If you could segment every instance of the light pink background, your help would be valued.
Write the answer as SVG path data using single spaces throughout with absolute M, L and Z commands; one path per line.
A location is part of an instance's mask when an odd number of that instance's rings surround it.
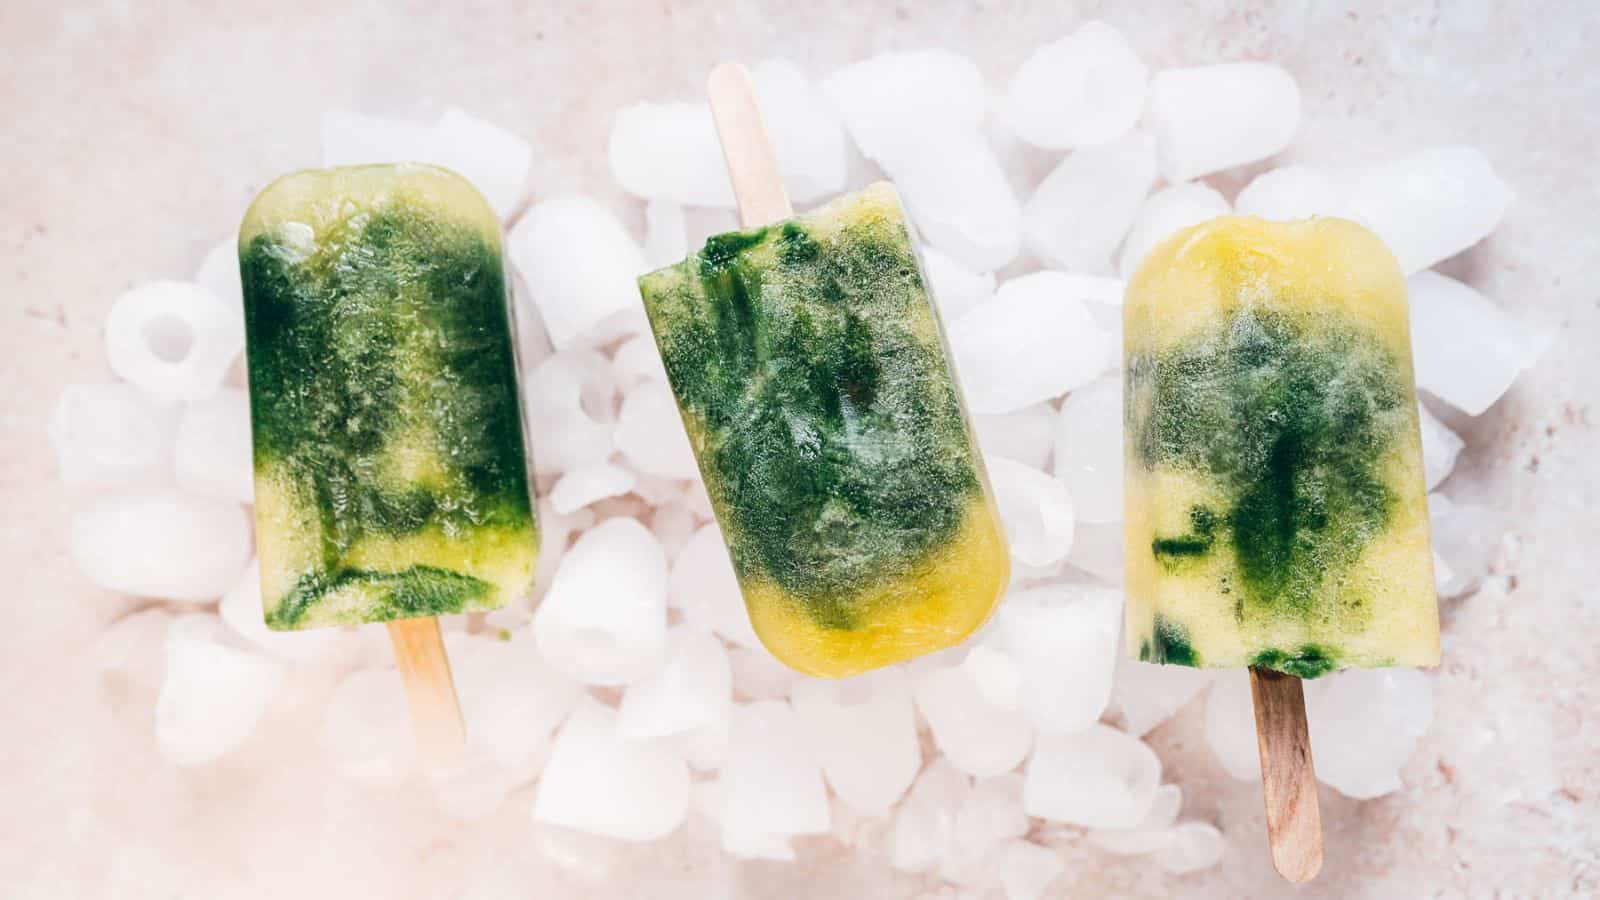
M 336 4 L 315 0 L 255 4 L 8 1 L 0 16 L 0 146 L 0 563 L 10 575 L 0 648 L 0 883 L 9 887 L 45 871 L 105 867 L 112 847 L 139 844 L 226 873 L 245 845 L 273 841 L 289 873 L 322 837 L 297 831 L 296 792 L 320 791 L 313 749 L 317 710 L 275 707 L 273 732 L 302 738 L 253 742 L 217 765 L 184 771 L 156 767 L 149 695 L 109 691 L 82 657 L 99 628 L 131 603 L 85 586 L 63 551 L 67 504 L 44 438 L 44 420 L 63 383 L 105 378 L 99 322 L 120 291 L 143 279 L 190 276 L 203 253 L 231 231 L 246 200 L 274 174 L 316 162 L 318 115 L 327 106 L 418 116 L 456 104 L 518 131 L 536 143 L 535 196 L 576 187 L 640 216 L 607 179 L 604 150 L 611 111 L 630 100 L 694 95 L 712 62 L 784 54 L 817 71 L 885 48 L 944 45 L 973 55 L 998 88 L 1030 48 L 1096 16 L 1122 29 L 1153 67 L 1231 59 L 1275 59 L 1299 78 L 1308 117 L 1292 158 L 1336 164 L 1452 141 L 1479 146 L 1520 196 L 1491 241 L 1446 266 L 1529 319 L 1563 328 L 1553 349 L 1507 398 L 1478 420 L 1454 421 L 1470 444 L 1448 491 L 1509 510 L 1515 528 L 1495 577 L 1477 596 L 1449 605 L 1436 720 L 1395 795 L 1360 804 L 1323 789 L 1328 861 L 1320 879 L 1294 896 L 1593 895 L 1600 890 L 1600 602 L 1595 591 L 1600 343 L 1600 179 L 1600 19 L 1592 2 L 1327 3 L 1196 0 L 1186 3 L 685 2 Z M 889 874 L 883 860 L 846 860 L 825 840 L 803 846 L 800 864 L 728 864 L 686 836 L 630 854 L 612 881 L 591 882 L 552 870 L 528 845 L 526 801 L 514 797 L 496 818 L 470 826 L 449 823 L 422 793 L 355 798 L 345 829 L 383 826 L 384 843 L 347 860 L 348 884 L 304 883 L 301 895 L 448 897 L 483 852 L 523 859 L 510 884 L 533 896 L 841 897 L 920 894 L 926 884 Z M 1203 746 L 1198 703 L 1153 737 L 1167 774 L 1186 789 L 1185 816 L 1215 820 L 1232 845 L 1218 868 L 1183 878 L 1083 851 L 1056 887 L 1075 896 L 1261 896 L 1290 893 L 1268 869 L 1257 787 L 1229 780 Z M 115 829 L 85 824 L 91 807 Z

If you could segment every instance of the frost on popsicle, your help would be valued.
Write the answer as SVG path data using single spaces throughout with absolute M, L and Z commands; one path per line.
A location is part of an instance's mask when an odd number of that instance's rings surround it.
M 897 199 L 888 186 L 877 186 L 790 221 L 759 230 L 714 236 L 697 256 L 641 278 L 641 289 L 663 358 L 730 549 L 755 629 L 779 658 L 812 674 L 845 675 L 956 643 L 986 619 L 1007 578 L 1006 553 L 985 477 L 945 355 L 941 332 Z
M 240 230 L 240 263 L 245 293 L 259 545 L 266 619 L 279 630 L 494 609 L 528 585 L 537 547 L 517 386 L 508 293 L 495 215 L 468 183 L 444 170 L 417 164 L 300 172 L 273 183 L 255 200 Z
M 1370 233 L 1342 219 L 1276 224 L 1245 218 L 1223 218 L 1181 233 L 1154 251 L 1130 286 L 1127 311 L 1128 605 L 1130 648 L 1143 660 L 1201 666 L 1263 666 L 1307 678 L 1346 666 L 1421 665 L 1437 663 L 1438 635 L 1403 279 L 1392 257 Z

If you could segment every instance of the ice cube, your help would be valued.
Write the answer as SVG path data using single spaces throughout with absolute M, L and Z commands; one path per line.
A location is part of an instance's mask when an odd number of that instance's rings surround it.
M 680 205 L 733 207 L 734 198 L 708 103 L 669 102 L 665 103 L 639 103 L 619 109 L 612 123 L 607 154 L 613 177 L 625 191 L 647 199 L 663 199 Z M 642 274 L 631 270 L 630 275 Z
M 644 381 L 667 382 L 667 377 L 658 349 L 652 337 L 640 335 L 629 338 L 617 347 L 612 360 L 613 374 L 620 388 L 625 392 Z
M 1158 787 L 1149 810 L 1141 822 L 1132 828 L 1120 829 L 1095 829 L 1088 834 L 1088 842 L 1098 848 L 1117 855 L 1128 856 L 1142 855 L 1163 850 L 1173 842 L 1175 836 L 1173 827 L 1182 804 L 1182 790 L 1176 785 L 1169 784 Z
M 533 628 L 540 654 L 556 668 L 580 682 L 599 685 L 623 685 L 643 679 L 658 669 L 665 658 L 667 569 L 664 553 L 653 535 L 638 520 L 615 517 L 584 533 L 566 554 L 542 603 L 533 616 Z
M 123 294 L 114 304 L 104 323 L 106 354 L 111 367 L 119 377 L 162 401 L 203 399 L 216 391 L 226 372 L 244 347 L 242 312 L 229 307 L 198 286 L 188 282 L 158 281 L 141 285 Z
M 1238 62 L 1160 71 L 1151 80 L 1146 122 L 1157 137 L 1163 177 L 1173 184 L 1272 156 L 1287 147 L 1298 129 L 1302 114 L 1300 93 L 1294 79 L 1282 68 L 1268 63 Z
M 669 747 L 682 758 L 693 770 L 701 772 L 712 772 L 720 770 L 726 764 L 730 731 L 730 715 L 724 715 L 709 727 L 659 739 L 657 742 Z
M 1226 846 L 1221 834 L 1215 826 L 1200 822 L 1185 822 L 1173 829 L 1171 842 L 1155 854 L 1155 860 L 1166 871 L 1179 874 L 1197 871 L 1211 867 L 1219 860 Z
M 1480 151 L 1466 146 L 1443 146 L 1420 151 L 1390 162 L 1357 169 L 1348 174 L 1346 214 L 1375 231 L 1394 252 L 1406 274 L 1419 273 L 1477 243 L 1495 229 L 1515 196 Z
M 1112 584 L 1121 584 L 1124 579 L 1123 530 L 1121 524 L 1109 524 L 1077 522 L 1074 529 L 1073 544 L 1066 560 L 1073 566 Z
M 127 489 L 97 497 L 89 506 L 72 517 L 68 545 L 75 564 L 92 583 L 109 590 L 135 595 L 181 600 L 206 600 L 218 597 L 235 583 L 251 557 L 251 529 L 248 515 L 236 504 L 196 497 L 165 489 Z
M 889 832 L 892 825 L 892 809 L 884 814 L 866 815 L 836 796 L 830 805 L 831 835 L 839 844 L 858 853 L 882 857 L 886 855 Z
M 988 777 L 1012 770 L 1024 759 L 1033 743 L 1033 729 L 1021 711 L 996 706 L 985 697 L 973 672 L 965 667 L 933 668 L 921 674 L 915 687 L 916 705 L 928 724 L 938 747 L 953 766 L 965 773 L 979 777 Z
M 893 868 L 906 872 L 924 872 L 935 867 L 948 851 L 953 841 L 956 817 L 971 790 L 969 778 L 941 757 L 935 760 L 916 780 L 905 800 L 896 812 L 889 839 L 890 861 Z
M 1430 492 L 1451 473 L 1465 442 L 1432 414 L 1425 404 L 1419 402 L 1418 407 L 1426 486 Z
M 1022 672 L 1016 660 L 1006 653 L 986 643 L 979 643 L 968 651 L 966 657 L 959 665 L 976 685 L 984 701 L 1002 710 L 1018 710 L 1021 704 Z
M 1157 665 L 1121 657 L 1118 662 L 1114 678 L 1113 703 L 1121 712 L 1124 727 L 1132 734 L 1142 737 L 1174 715 L 1209 685 L 1215 676 L 1215 671 L 1176 665 Z
M 1437 556 L 1443 560 L 1448 571 L 1436 574 L 1440 595 L 1448 597 L 1457 596 L 1477 588 L 1495 558 L 1495 550 L 1507 527 L 1504 515 L 1482 506 L 1453 502 L 1449 496 L 1440 491 L 1428 495 L 1432 541 Z
M 575 349 L 554 354 L 537 367 L 528 381 L 525 399 L 528 409 L 529 431 L 541 437 L 533 457 L 536 471 L 541 474 L 557 473 L 607 459 L 614 451 L 613 427 L 596 417 L 605 411 L 585 409 L 584 394 L 595 393 L 594 386 L 608 366 L 604 356 L 592 350 Z
M 68 484 L 122 484 L 155 479 L 170 441 L 169 416 L 147 395 L 126 383 L 105 384 L 71 384 L 64 388 L 56 403 L 47 428 L 63 479 Z
M 887 668 L 838 682 L 807 678 L 796 681 L 791 692 L 793 709 L 830 786 L 845 803 L 864 815 L 888 815 L 913 781 L 922 763 L 909 677 L 899 668 Z
M 1003 283 L 993 298 L 968 311 L 949 330 L 955 361 L 971 410 L 977 413 L 1008 413 L 1056 396 L 1088 383 L 1105 371 L 1107 346 L 1082 300 L 1067 294 L 1063 273 L 1044 271 L 1014 278 Z
M 609 210 L 587 196 L 567 193 L 534 203 L 515 225 L 508 238 L 509 255 L 529 289 L 555 348 L 559 351 L 591 335 L 608 319 L 640 311 L 639 296 L 635 278 L 649 268 L 642 250 Z
M 596 422 L 615 422 L 620 391 L 616 375 L 606 357 L 596 350 L 575 348 L 553 355 L 535 371 L 543 405 L 580 410 Z
M 397 671 L 387 667 L 358 669 L 344 677 L 330 697 L 320 732 L 320 743 L 332 759 L 334 768 L 344 777 L 372 786 L 395 786 L 409 779 L 417 769 L 416 743 L 411 726 L 403 686 Z
M 696 478 L 690 480 L 685 486 L 683 501 L 684 505 L 695 517 L 698 521 L 705 522 L 712 521 L 715 516 L 707 490 L 702 479 Z
M 527 772 L 505 768 L 480 749 L 470 745 L 464 753 L 444 766 L 431 769 L 426 773 L 441 810 L 456 819 L 470 821 L 486 818 L 500 808 L 512 790 L 532 780 Z
M 685 480 L 663 478 L 646 474 L 642 475 L 636 473 L 636 481 L 633 493 L 648 506 L 660 508 L 673 508 L 689 513 L 685 500 L 686 486 Z
M 1139 739 L 1098 722 L 1072 735 L 1041 735 L 1026 770 L 1023 805 L 1029 815 L 1088 828 L 1131 828 L 1143 820 L 1153 804 L 1160 779 L 1160 763 L 1153 751 Z
M 981 72 L 970 59 L 948 50 L 928 49 L 884 53 L 839 69 L 823 81 L 822 89 L 837 107 L 847 130 L 864 155 L 889 169 L 891 162 L 920 152 L 946 134 L 975 131 L 984 120 L 988 98 Z
M 1059 560 L 1043 566 L 1033 566 L 1023 562 L 1012 556 L 1012 580 L 1018 587 L 1036 586 L 1041 583 L 1055 580 L 1064 575 L 1066 567 L 1065 560 Z
M 645 213 L 646 232 L 642 250 L 650 267 L 659 268 L 680 262 L 688 256 L 687 224 L 683 207 L 668 200 L 654 199 L 646 204 Z
M 1088 303 L 1092 319 L 1099 327 L 1107 361 L 1106 372 L 1120 379 L 1123 363 L 1123 335 L 1121 307 L 1099 303 Z
M 619 734 L 628 739 L 655 738 L 717 728 L 725 723 L 729 715 L 732 691 L 732 674 L 727 652 L 720 640 L 710 633 L 680 626 L 671 634 L 666 664 L 656 673 L 630 686 L 624 695 L 619 708 L 617 724 Z
M 669 479 L 691 479 L 699 477 L 699 469 L 670 389 L 663 382 L 647 381 L 637 385 L 627 393 L 622 405 L 615 434 L 616 445 L 628 461 L 645 473 Z
M 1040 900 L 1050 886 L 1067 868 L 1059 853 L 1047 847 L 1021 840 L 1013 840 L 1003 845 L 998 852 L 998 867 L 1006 900 Z
M 1148 253 L 1161 243 L 1181 230 L 1229 213 L 1229 203 L 1216 190 L 1201 182 L 1187 182 L 1169 186 L 1149 196 L 1141 208 L 1128 234 L 1121 253 L 1119 267 L 1122 278 L 1130 278 Z
M 940 859 L 939 872 L 947 880 L 955 884 L 977 886 L 993 880 L 998 876 L 995 853 L 1004 842 L 1022 837 L 1028 832 L 1029 822 L 1021 807 L 1023 779 L 1014 772 L 989 778 L 977 779 L 965 794 L 952 823 L 950 846 Z
M 884 166 L 903 195 L 910 217 L 926 241 L 973 271 L 989 271 L 1007 265 L 1020 251 L 1022 240 L 1022 217 L 1020 204 L 991 145 L 976 131 L 947 135 L 915 152 Z M 961 177 L 951 178 L 952 172 L 959 172 Z
M 1153 138 L 1137 130 L 1109 144 L 1072 152 L 1046 177 L 1026 203 L 1023 216 L 1027 247 L 1045 262 L 1088 274 L 1100 274 L 1110 269 L 1111 256 L 1123 240 L 1156 179 L 1156 152 Z
M 614 712 L 592 700 L 581 703 L 562 726 L 535 793 L 531 816 L 536 821 L 623 841 L 650 841 L 666 836 L 679 826 L 687 815 L 690 786 L 687 768 L 677 756 L 651 743 L 627 740 L 618 735 Z
M 383 163 L 427 161 L 434 139 L 434 128 L 425 122 L 399 118 L 368 115 L 340 110 L 326 110 L 321 115 L 322 166 L 329 167 Z
M 1054 450 L 1054 472 L 1066 485 L 1073 500 L 1077 518 L 1086 522 L 1107 523 L 1120 522 L 1123 516 L 1123 484 L 1122 379 L 1114 376 L 1102 378 L 1071 392 L 1062 405 L 1055 429 Z
M 1455 597 L 1455 589 L 1458 583 L 1458 578 L 1451 564 L 1442 557 L 1438 552 L 1434 551 L 1432 555 L 1436 591 L 1440 597 Z
M 799 674 L 779 661 L 759 641 L 750 646 L 736 646 L 730 650 L 729 655 L 736 695 L 745 700 L 783 700 L 789 697 L 793 687 L 800 678 Z
M 313 629 L 291 632 L 280 632 L 269 629 L 264 622 L 259 560 L 252 559 L 233 586 L 222 596 L 218 609 L 221 619 L 240 637 L 271 655 L 288 662 L 299 663 L 312 663 L 324 660 L 343 643 L 344 633 L 336 629 Z
M 1011 80 L 1001 111 L 1008 126 L 1023 140 L 1036 146 L 1056 149 L 1093 146 L 1108 143 L 1126 134 L 1137 122 L 1144 107 L 1150 73 L 1120 33 L 1100 21 L 1088 21 L 1070 35 L 1040 47 L 1028 56 Z
M 542 598 L 557 572 L 568 548 L 569 541 L 573 535 L 589 528 L 598 520 L 592 509 L 582 509 L 570 515 L 559 515 L 546 499 L 539 504 L 540 553 L 536 566 L 533 597 Z M 524 605 L 522 617 L 516 621 L 517 626 L 529 622 Z
M 664 505 L 658 507 L 653 511 L 650 522 L 651 529 L 661 543 L 670 561 L 674 564 L 682 550 L 692 537 L 696 530 L 696 523 L 692 514 L 681 505 Z M 670 576 L 669 578 L 669 606 L 672 600 Z
M 1079 730 L 1097 721 L 1111 696 L 1113 673 L 1120 647 L 1118 637 L 1122 615 L 1122 598 L 1116 591 L 1055 585 L 1023 591 L 1012 596 L 998 614 L 1000 641 L 1020 668 L 1020 709 L 1039 733 L 1061 733 Z
M 934 247 L 923 245 L 919 250 L 928 287 L 937 303 L 943 321 L 952 322 L 967 311 L 992 296 L 995 286 L 995 277 L 991 272 L 977 273 Z
M 215 615 L 191 614 L 177 617 L 167 631 L 164 647 L 165 671 L 155 713 L 156 735 L 161 754 L 168 761 L 181 767 L 212 762 L 239 747 L 254 731 L 266 707 L 284 680 L 283 666 L 235 641 Z
M 1426 270 L 1408 278 L 1410 319 L 1417 386 L 1471 415 L 1479 415 L 1495 403 L 1521 372 L 1532 366 L 1549 346 L 1554 334 L 1515 319 L 1472 287 L 1438 273 Z
M 244 503 L 252 503 L 254 494 L 249 398 L 243 390 L 224 386 L 211 397 L 191 404 L 178 421 L 174 445 L 174 464 L 178 484 L 186 490 L 207 496 Z
M 515 133 L 452 106 L 443 113 L 431 132 L 426 160 L 460 174 L 475 185 L 501 220 L 507 220 L 521 205 L 526 196 L 533 153 L 531 146 Z
M 1337 216 L 1345 213 L 1345 195 L 1338 176 L 1322 169 L 1300 165 L 1289 165 L 1267 171 L 1253 179 L 1236 197 L 1234 205 L 1236 213 L 1283 221 L 1318 216 Z
M 760 647 L 760 642 L 751 625 L 725 543 L 717 526 L 713 523 L 703 527 L 692 536 L 674 561 L 670 578 L 671 604 L 682 610 L 688 623 L 713 630 L 723 638 L 744 647 Z
M 91 649 L 91 658 L 96 668 L 103 672 L 118 674 L 146 689 L 159 689 L 164 668 L 163 650 L 168 629 L 175 616 L 171 612 L 160 607 L 149 607 L 113 621 L 95 640 Z
M 832 102 L 798 65 L 786 59 L 775 58 L 763 61 L 751 70 L 751 76 L 762 110 L 769 137 L 777 153 L 786 186 L 793 201 L 803 203 L 823 199 L 841 191 L 845 185 L 847 156 L 842 122 Z
M 472 639 L 469 652 L 453 654 L 455 683 L 470 743 L 497 765 L 512 770 L 525 770 L 546 752 L 551 735 L 581 697 L 580 687 L 538 657 L 531 635 L 525 629 L 517 632 L 510 640 Z
M 1013 557 L 1030 566 L 1047 566 L 1066 558 L 1072 544 L 1075 519 L 1073 500 L 1062 482 L 1038 470 L 1003 457 L 989 455 L 985 460 Z
M 634 474 L 626 468 L 608 462 L 600 461 L 571 468 L 562 475 L 551 490 L 549 497 L 554 508 L 561 514 L 568 514 L 603 499 L 624 495 L 632 490 L 636 480 Z
M 1260 780 L 1260 760 L 1255 728 L 1254 708 L 1247 673 L 1242 670 L 1227 670 L 1216 673 L 1207 701 L 1205 723 L 1206 738 L 1215 756 L 1229 774 L 1241 780 Z
M 1410 759 L 1434 717 L 1433 683 L 1425 673 L 1411 668 L 1345 670 L 1306 684 L 1306 708 L 1318 780 L 1355 799 L 1370 799 L 1402 789 L 1398 772 Z
M 513 338 L 517 361 L 526 387 L 526 379 L 555 352 L 542 317 L 534 308 L 534 301 L 525 283 L 513 267 L 507 274 L 512 295 L 511 305 Z
M 725 847 L 748 836 L 780 837 L 827 833 L 830 827 L 829 806 L 821 772 L 796 715 L 787 703 L 772 701 L 736 705 L 732 718 L 728 761 L 721 777 L 727 794 L 721 830 Z
M 193 279 L 196 284 L 222 303 L 228 309 L 242 311 L 243 298 L 238 249 L 238 235 L 236 231 L 207 253 Z
M 1001 456 L 1040 470 L 1048 468 L 1055 435 L 1057 414 L 1055 409 L 1046 402 L 1041 402 L 1010 413 L 981 415 L 973 415 L 973 424 L 985 453 Z
M 1127 282 L 1119 278 L 1071 273 L 1060 273 L 1063 277 L 1055 279 L 1062 293 L 1085 301 L 1096 321 L 1103 328 L 1114 322 L 1120 336 L 1121 309 Z M 1117 355 L 1120 355 L 1120 341 L 1117 345 Z

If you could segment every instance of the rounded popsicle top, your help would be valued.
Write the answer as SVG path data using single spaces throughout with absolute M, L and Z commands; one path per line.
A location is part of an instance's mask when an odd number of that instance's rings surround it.
M 1373 232 L 1354 222 L 1338 218 L 1319 218 L 1282 222 L 1244 216 L 1222 216 L 1176 233 L 1149 252 L 1129 282 L 1125 298 L 1125 339 L 1128 351 L 1157 350 L 1180 343 L 1189 335 L 1212 325 L 1219 314 L 1227 315 L 1245 307 L 1304 319 L 1334 316 L 1366 323 L 1394 351 L 1410 360 L 1409 333 L 1404 274 L 1390 250 Z
M 302 243 L 308 247 L 349 226 L 351 220 L 380 207 L 406 207 L 429 211 L 429 215 L 449 217 L 461 225 L 480 231 L 494 247 L 500 244 L 500 222 L 484 196 L 467 179 L 446 168 L 424 163 L 397 163 L 300 170 L 277 178 L 259 193 L 248 208 L 239 228 L 239 246 L 243 251 L 257 235 L 290 227 L 301 229 Z

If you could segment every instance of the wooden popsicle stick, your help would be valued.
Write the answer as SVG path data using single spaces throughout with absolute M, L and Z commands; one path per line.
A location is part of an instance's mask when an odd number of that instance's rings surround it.
M 386 623 L 405 691 L 418 748 L 424 760 L 431 764 L 449 763 L 465 748 L 465 729 L 437 617 L 392 620 Z
M 1306 882 L 1318 875 L 1323 859 L 1322 836 L 1317 792 L 1301 678 L 1271 670 L 1251 666 L 1250 671 L 1269 842 L 1275 869 L 1290 882 Z
M 755 228 L 793 217 L 794 211 L 786 192 L 778 158 L 770 140 L 751 77 L 743 65 L 724 62 L 713 69 L 708 79 L 707 89 L 711 108 L 733 189 L 742 225 L 747 228 Z

